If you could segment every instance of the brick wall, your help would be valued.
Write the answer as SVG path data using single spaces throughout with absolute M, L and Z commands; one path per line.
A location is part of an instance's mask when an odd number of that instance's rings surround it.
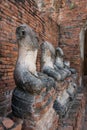
M 66 5 L 62 8 L 60 8 L 58 20 L 58 23 L 60 27 L 60 39 L 59 46 L 63 48 L 65 55 L 65 59 L 70 60 L 71 64 L 71 66 L 76 68 L 80 76 L 82 72 L 82 65 L 80 51 L 80 36 L 79 36 L 82 29 L 87 19 L 87 0 L 69 0 L 64 4 Z
M 13 73 L 17 57 L 17 46 L 15 32 L 17 26 L 23 23 L 26 23 L 34 29 L 38 34 L 41 43 L 42 40 L 47 40 L 53 43 L 56 47 L 58 43 L 58 27 L 56 23 L 46 15 L 41 16 L 37 9 L 37 7 L 33 1 L 31 0 L 20 0 L 20 3 L 19 0 L 0 0 L 0 115 L 6 115 L 10 110 L 10 103 L 11 95 L 12 91 L 15 86 L 13 75 Z M 38 59 L 37 67 L 38 71 L 40 67 L 39 61 Z M 39 56 L 40 58 L 40 55 Z

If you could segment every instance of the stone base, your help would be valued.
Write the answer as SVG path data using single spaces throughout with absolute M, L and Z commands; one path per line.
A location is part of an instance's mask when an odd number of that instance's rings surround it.
M 69 107 L 77 92 L 77 86 L 75 80 L 72 76 L 68 77 L 63 81 L 59 81 L 61 82 L 56 83 L 56 93 L 57 97 L 54 103 L 54 106 L 53 106 L 55 110 L 60 116 L 64 116 L 67 112 Z
M 66 91 L 66 89 L 63 94 L 60 96 L 58 96 L 54 103 L 54 106 L 53 106 L 55 110 L 60 116 L 64 116 L 68 109 L 69 105 L 69 95 Z
M 45 113 L 41 119 L 42 120 L 40 120 L 36 122 L 33 121 L 33 125 L 31 125 L 31 121 L 27 120 L 24 120 L 23 126 L 22 130 L 56 130 L 58 127 L 58 122 L 59 116 L 57 115 L 52 107 L 52 105 L 49 110 Z
M 70 106 L 68 111 L 65 116 L 66 117 L 63 117 L 59 119 L 59 117 L 55 112 L 52 106 L 54 105 L 52 103 L 49 107 L 49 110 L 44 114 L 42 115 L 41 119 L 36 121 L 27 119 L 26 118 L 23 122 L 22 120 L 18 118 L 13 116 L 14 115 L 9 115 L 9 117 L 4 118 L 0 117 L 0 130 L 8 130 L 6 129 L 11 130 L 82 130 L 82 125 L 84 121 L 85 113 L 85 101 L 86 101 L 84 96 L 83 93 L 78 93 L 72 102 L 71 106 Z
M 36 95 L 38 94 L 31 94 L 22 90 L 18 89 L 20 88 L 15 88 L 14 93 L 13 91 L 12 105 L 13 115 L 14 115 L 19 118 L 23 119 L 23 129 L 21 130 L 56 130 L 56 129 L 58 126 L 58 121 L 59 117 L 53 108 L 53 104 L 56 98 L 56 93 L 54 88 L 50 88 L 50 90 L 45 88 L 44 87 L 40 94 Z
M 84 93 L 78 93 L 72 103 L 67 113 L 66 113 L 65 117 L 64 117 L 59 120 L 59 124 L 60 124 L 57 130 L 82 130 L 82 125 L 84 121 L 85 109 L 85 98 L 83 94 Z

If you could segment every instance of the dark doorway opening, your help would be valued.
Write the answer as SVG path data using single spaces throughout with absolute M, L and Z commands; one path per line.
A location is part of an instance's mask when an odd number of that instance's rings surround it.
M 83 67 L 84 71 L 83 69 L 84 73 L 84 76 L 87 76 L 87 30 L 85 31 L 84 44 L 84 65 Z

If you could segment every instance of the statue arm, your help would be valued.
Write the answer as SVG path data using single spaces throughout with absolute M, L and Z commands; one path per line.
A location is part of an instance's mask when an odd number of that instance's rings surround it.
M 54 69 L 50 67 L 46 67 L 43 69 L 43 73 L 47 74 L 47 75 L 52 77 L 56 80 L 58 81 L 61 80 L 61 76 L 60 73 L 59 73 Z
M 23 75 L 23 83 L 25 88 L 28 92 L 35 93 L 40 93 L 41 91 L 44 87 L 44 86 L 39 78 L 29 72 Z M 24 76 L 25 75 L 27 76 Z

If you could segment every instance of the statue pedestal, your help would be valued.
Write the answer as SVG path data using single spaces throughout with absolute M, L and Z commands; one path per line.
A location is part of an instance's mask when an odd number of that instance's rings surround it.
M 34 121 L 28 120 L 24 120 L 23 126 L 22 130 L 56 130 L 58 127 L 58 114 L 57 116 L 52 106 L 54 105 L 50 105 L 50 108 L 47 108 L 47 112 L 43 114 L 43 116 L 38 120 L 32 120 Z
M 63 80 L 65 81 L 56 82 L 56 91 L 57 97 L 54 103 L 54 108 L 56 111 L 60 116 L 64 116 L 69 108 L 70 105 L 72 100 L 73 100 L 77 92 L 77 88 L 75 79 L 71 76 L 70 76 L 65 79 Z
M 30 94 L 30 93 L 24 91 L 17 88 L 16 88 L 13 93 L 13 102 L 12 106 L 13 112 L 14 115 L 23 119 L 24 123 L 23 124 L 23 130 L 56 130 L 56 129 L 58 126 L 58 116 L 53 108 L 53 104 L 55 99 L 56 99 L 55 91 L 54 88 L 50 88 L 50 90 L 48 90 L 45 88 L 44 87 L 42 91 L 41 91 L 39 95 L 34 94 Z

